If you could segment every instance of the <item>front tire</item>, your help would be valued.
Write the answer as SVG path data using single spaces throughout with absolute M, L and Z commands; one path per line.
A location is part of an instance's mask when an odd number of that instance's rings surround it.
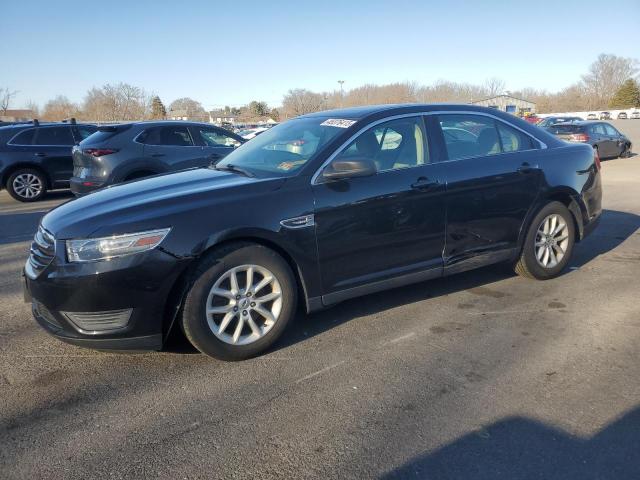
M 535 217 L 529 227 L 520 257 L 515 266 L 515 272 L 524 277 L 542 280 L 550 279 L 558 276 L 565 267 L 570 259 L 575 241 L 575 226 L 572 214 L 563 203 L 553 201 L 544 206 Z
M 187 294 L 181 320 L 185 336 L 200 352 L 221 360 L 237 361 L 255 356 L 265 351 L 281 336 L 296 311 L 297 292 L 295 278 L 287 262 L 275 252 L 262 245 L 242 242 L 232 244 L 214 251 L 202 260 L 194 273 L 194 280 Z
M 6 188 L 9 194 L 15 199 L 22 202 L 33 202 L 42 199 L 46 193 L 47 189 L 47 183 L 44 174 L 39 170 L 28 168 L 23 168 L 12 173 L 9 177 L 6 184 Z

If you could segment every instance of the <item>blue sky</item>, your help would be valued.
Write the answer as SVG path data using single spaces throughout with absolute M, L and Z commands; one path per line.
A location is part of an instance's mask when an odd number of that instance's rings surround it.
M 27 1 L 3 0 L 0 9 L 0 85 L 19 91 L 14 108 L 31 99 L 41 105 L 58 93 L 80 102 L 89 87 L 123 81 L 159 94 L 165 104 L 183 96 L 191 96 L 207 107 L 244 104 L 255 99 L 277 106 L 288 88 L 338 89 L 337 79 L 345 80 L 345 90 L 364 84 L 408 81 L 429 84 L 441 79 L 479 84 L 491 76 L 504 79 L 507 89 L 516 90 L 526 86 L 557 90 L 576 81 L 600 52 L 640 58 L 640 36 L 633 22 L 640 19 L 640 0 L 577 1 L 410 1 L 406 0 L 238 1 L 71 1 Z

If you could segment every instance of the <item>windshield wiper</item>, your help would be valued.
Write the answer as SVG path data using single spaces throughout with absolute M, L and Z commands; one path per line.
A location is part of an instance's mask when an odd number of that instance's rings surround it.
M 241 174 L 251 178 L 255 177 L 255 174 L 245 169 L 229 163 L 224 165 L 214 165 L 213 168 L 220 171 L 229 171 L 235 173 Z

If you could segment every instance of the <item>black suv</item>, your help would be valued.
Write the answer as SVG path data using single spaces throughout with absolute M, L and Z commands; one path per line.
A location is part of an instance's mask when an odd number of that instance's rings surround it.
M 71 190 L 75 195 L 80 196 L 102 187 L 131 180 L 167 172 L 207 166 L 218 161 L 247 140 L 227 130 L 209 124 L 183 121 L 147 121 L 99 127 L 97 132 L 73 149 L 74 172 L 71 181 Z
M 98 126 L 87 124 L 77 124 L 73 119 L 69 122 L 57 123 L 41 123 L 36 120 L 26 123 L 20 123 L 0 127 L 0 188 L 5 187 L 14 199 L 24 202 L 39 201 L 49 189 L 68 188 L 73 166 L 71 151 L 72 147 L 96 131 Z

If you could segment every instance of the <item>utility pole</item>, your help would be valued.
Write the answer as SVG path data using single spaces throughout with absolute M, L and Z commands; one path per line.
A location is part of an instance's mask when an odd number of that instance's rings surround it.
M 341 106 L 343 106 L 343 95 L 344 97 L 343 84 L 346 82 L 343 80 L 338 80 L 339 85 L 340 83 L 340 88 L 341 102 L 340 100 Z

